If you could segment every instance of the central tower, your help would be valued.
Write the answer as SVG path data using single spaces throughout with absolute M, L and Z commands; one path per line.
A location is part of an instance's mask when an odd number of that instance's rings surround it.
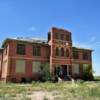
M 53 75 L 57 74 L 57 68 L 60 68 L 63 74 L 66 75 L 71 75 L 72 65 L 72 43 L 71 32 L 67 31 L 68 30 L 61 29 L 54 27 L 53 26 L 48 34 L 48 39 L 51 51 L 50 54 L 50 70 L 52 74 Z

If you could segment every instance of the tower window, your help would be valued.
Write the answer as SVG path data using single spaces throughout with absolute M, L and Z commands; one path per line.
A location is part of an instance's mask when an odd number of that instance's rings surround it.
M 61 34 L 61 40 L 64 40 L 64 34 Z
M 64 56 L 64 48 L 61 48 L 61 56 Z
M 56 47 L 55 54 L 57 56 L 59 56 L 59 51 L 58 47 Z
M 58 33 L 54 33 L 54 37 L 55 39 L 59 39 L 59 37 Z
M 70 50 L 66 49 L 66 57 L 69 57 L 69 51 Z
M 67 34 L 66 37 L 66 41 L 70 41 L 70 35 Z

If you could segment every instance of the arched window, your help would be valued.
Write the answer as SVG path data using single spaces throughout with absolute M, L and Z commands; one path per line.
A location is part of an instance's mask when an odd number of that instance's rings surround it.
M 59 56 L 59 49 L 60 48 L 56 47 L 55 54 L 57 56 Z
M 61 48 L 61 56 L 64 56 L 64 48 Z
M 69 49 L 66 49 L 66 57 L 69 57 Z

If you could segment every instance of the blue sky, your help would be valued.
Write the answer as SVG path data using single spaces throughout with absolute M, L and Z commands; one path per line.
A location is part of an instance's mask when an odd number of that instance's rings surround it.
M 100 0 L 0 0 L 0 45 L 6 37 L 37 37 L 46 39 L 47 37 L 47 33 L 52 26 L 56 26 L 60 28 L 64 28 L 67 29 L 72 32 L 73 45 L 81 47 L 91 48 L 94 50 L 93 55 L 93 67 L 96 75 L 100 75 L 100 62 L 100 51 L 99 53 L 100 47 Z

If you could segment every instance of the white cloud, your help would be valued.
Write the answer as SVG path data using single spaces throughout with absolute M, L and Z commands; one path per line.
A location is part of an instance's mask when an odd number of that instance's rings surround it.
M 93 37 L 89 38 L 89 43 L 92 43 L 96 42 L 96 37 Z
M 99 48 L 100 46 L 100 41 L 98 41 L 96 37 L 92 37 L 85 42 L 79 42 L 77 41 L 73 43 L 74 46 L 79 47 L 91 49 Z
M 36 31 L 36 27 L 34 26 L 33 25 L 30 29 L 30 31 Z

